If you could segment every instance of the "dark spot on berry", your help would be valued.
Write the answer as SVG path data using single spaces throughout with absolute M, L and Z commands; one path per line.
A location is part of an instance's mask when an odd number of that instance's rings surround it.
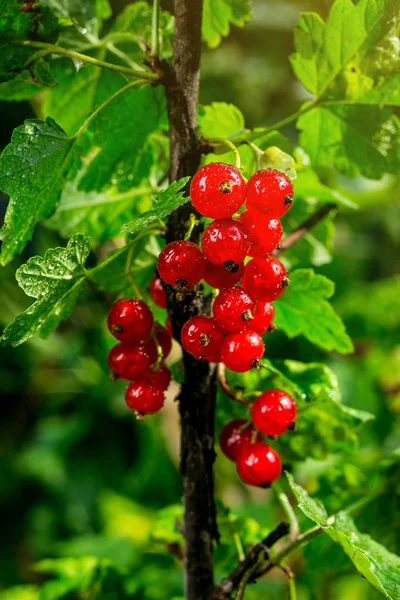
M 109 378 L 113 381 L 115 381 L 119 379 L 118 375 L 115 373 L 111 371 L 109 375 Z
M 282 288 L 285 288 L 289 286 L 290 282 L 290 280 L 286 277 L 285 276 L 282 280 L 281 285 Z
M 288 429 L 292 431 L 295 431 L 296 429 L 296 421 L 294 421 L 289 425 Z
M 277 329 L 276 325 L 272 323 L 269 327 L 268 326 L 267 332 L 271 333 Z
M 292 204 L 293 202 L 293 197 L 289 194 L 287 195 L 286 195 L 284 199 L 284 203 L 286 206 Z
M 187 286 L 188 282 L 186 279 L 177 279 L 176 281 L 176 285 L 180 287 L 184 287 Z
M 209 345 L 211 340 L 210 339 L 208 335 L 204 333 L 203 332 L 200 336 L 200 342 L 203 347 L 205 347 Z
M 245 310 L 242 314 L 242 319 L 247 322 L 248 321 L 253 320 L 254 318 L 250 310 Z
M 123 331 L 123 327 L 118 323 L 117 323 L 113 325 L 112 324 L 111 331 L 114 335 L 115 334 L 121 333 Z
M 271 483 L 269 482 L 265 482 L 267 483 L 260 484 L 259 487 L 264 488 L 262 489 L 267 489 L 271 488 Z
M 224 266 L 227 271 L 231 273 L 235 273 L 239 270 L 240 266 L 239 264 L 234 262 L 235 261 L 225 261 L 224 264 Z
M 221 193 L 226 194 L 231 193 L 233 188 L 232 183 L 230 180 L 225 180 L 221 182 L 219 186 L 219 189 Z
M 252 367 L 256 369 L 260 369 L 261 363 L 260 359 L 254 359 L 251 364 L 252 364 Z

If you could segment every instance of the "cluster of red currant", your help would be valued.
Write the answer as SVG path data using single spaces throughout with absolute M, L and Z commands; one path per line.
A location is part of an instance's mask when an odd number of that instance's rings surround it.
M 108 357 L 108 364 L 113 379 L 123 379 L 130 382 L 125 395 L 126 402 L 129 408 L 139 415 L 155 413 L 164 405 L 164 392 L 168 387 L 171 380 L 171 372 L 165 365 L 163 361 L 171 351 L 172 341 L 171 335 L 167 329 L 154 321 L 153 315 L 147 304 L 137 298 L 124 298 L 119 300 L 112 306 L 108 316 L 108 327 L 113 336 L 119 341 L 110 351 Z M 165 303 L 165 298 L 159 295 L 157 301 Z M 155 295 L 158 290 L 154 289 Z
M 191 200 L 198 212 L 204 216 L 215 219 L 206 227 L 202 237 L 202 251 L 194 242 L 180 240 L 170 243 L 161 252 L 158 261 L 158 272 L 163 281 L 173 286 L 194 286 L 203 279 L 210 285 L 220 291 L 213 304 L 213 317 L 195 316 L 184 325 L 181 337 L 182 347 L 197 358 L 203 358 L 212 362 L 223 362 L 231 371 L 244 372 L 258 366 L 264 353 L 264 344 L 261 336 L 270 328 L 275 313 L 271 302 L 279 297 L 288 285 L 287 270 L 280 261 L 269 255 L 278 245 L 283 232 L 279 218 L 287 212 L 293 200 L 293 185 L 284 173 L 273 169 L 259 170 L 246 184 L 237 168 L 223 163 L 211 163 L 201 168 L 191 180 Z M 244 203 L 248 209 L 239 215 L 234 216 Z M 245 266 L 244 261 L 247 256 L 252 258 Z M 234 287 L 241 281 L 243 287 Z
M 282 467 L 280 458 L 276 451 L 263 441 L 262 433 L 272 438 L 279 435 L 294 427 L 296 415 L 296 405 L 292 397 L 282 390 L 276 389 L 269 389 L 256 398 L 252 405 L 251 412 L 251 420 L 235 419 L 224 426 L 220 436 L 220 448 L 227 458 L 236 463 L 237 471 L 242 480 L 249 485 L 261 487 L 267 487 L 280 476 Z

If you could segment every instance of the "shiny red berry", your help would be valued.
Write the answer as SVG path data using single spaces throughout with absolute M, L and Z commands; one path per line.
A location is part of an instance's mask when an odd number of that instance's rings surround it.
M 259 367 L 261 359 L 264 353 L 264 344 L 259 334 L 248 329 L 245 329 L 239 332 L 234 332 L 227 335 L 224 340 L 221 350 L 221 358 L 226 367 L 235 372 L 245 372 Z
M 255 306 L 253 313 L 253 320 L 250 321 L 249 326 L 252 330 L 262 335 L 271 327 L 275 314 L 275 310 L 272 304 L 269 302 L 258 301 Z
M 193 178 L 191 183 L 190 194 L 193 205 L 198 211 L 202 215 L 210 218 L 219 219 L 230 217 L 242 206 L 245 201 L 246 193 L 246 185 L 240 173 L 236 167 L 223 163 L 211 163 L 202 167 Z
M 168 387 L 172 378 L 171 370 L 163 364 L 161 364 L 158 369 L 152 372 L 149 378 L 150 383 L 163 390 L 164 392 Z
M 224 265 L 227 271 L 232 272 L 237 272 L 248 253 L 250 245 L 249 239 L 240 221 L 236 219 L 222 219 L 214 221 L 207 226 L 202 237 L 202 248 L 204 256 L 211 262 L 217 265 Z
M 287 270 L 279 260 L 272 257 L 266 258 L 254 258 L 246 264 L 242 280 L 243 288 L 249 292 L 253 296 L 256 301 L 273 301 L 283 294 L 289 282 L 287 275 Z
M 221 346 L 224 339 L 224 333 L 213 318 L 202 316 L 194 316 L 185 323 L 182 329 L 181 336 L 181 343 L 183 348 L 198 359 L 203 358 L 212 362 L 219 362 Z
M 108 355 L 108 365 L 113 375 L 118 378 L 129 380 L 143 380 L 148 376 L 152 362 L 149 353 L 143 345 L 130 345 L 123 343 L 119 343 L 112 348 Z
M 156 323 L 152 336 L 144 345 L 150 356 L 151 362 L 152 364 L 157 360 L 158 356 L 157 344 L 161 345 L 163 359 L 167 358 L 171 350 L 172 346 L 172 339 L 167 329 L 160 324 Z
M 211 286 L 218 289 L 223 289 L 228 287 L 232 287 L 241 280 L 244 270 L 244 266 L 242 263 L 239 267 L 237 271 L 233 272 L 227 271 L 224 266 L 216 265 L 207 260 L 206 270 L 202 278 Z
M 245 291 L 242 288 L 236 287 L 223 289 L 216 298 L 213 307 L 213 312 L 215 320 L 222 329 L 229 332 L 235 331 L 239 331 L 245 327 L 253 318 L 253 312 L 255 305 L 253 298 Z
M 282 471 L 282 465 L 279 455 L 269 446 L 262 442 L 258 442 L 251 444 L 244 444 L 240 450 L 236 461 L 237 471 L 240 477 L 246 484 L 264 488 L 269 487 L 271 483 L 278 479 Z
M 150 282 L 149 289 L 149 293 L 150 297 L 155 304 L 161 308 L 166 308 L 166 294 L 164 289 L 162 283 L 161 279 L 154 274 Z
M 248 255 L 253 257 L 258 256 L 265 257 L 273 251 L 278 245 L 283 234 L 283 229 L 279 219 L 272 219 L 259 213 L 251 212 L 247 210 L 240 217 L 241 222 L 250 239 L 250 247 L 248 251 Z
M 132 382 L 128 387 L 125 394 L 126 405 L 132 410 L 140 414 L 152 414 L 159 411 L 162 407 L 164 403 L 164 395 L 163 390 L 157 383 L 155 384 L 148 381 Z
M 239 452 L 243 444 L 250 443 L 254 437 L 258 441 L 262 441 L 262 435 L 256 430 L 252 424 L 246 425 L 247 421 L 244 419 L 235 419 L 224 426 L 221 432 L 219 442 L 222 451 L 227 458 L 235 463 Z
M 111 308 L 109 313 L 107 322 L 109 330 L 115 338 L 122 342 L 134 344 L 144 341 L 150 335 L 154 321 L 152 313 L 149 307 L 141 300 L 134 298 L 124 298 L 117 301 Z
M 165 327 L 167 331 L 171 337 L 172 339 L 173 335 L 173 331 L 171 322 L 169 318 L 167 318 L 165 323 Z
M 206 266 L 205 259 L 199 247 L 192 242 L 180 240 L 168 244 L 161 252 L 158 259 L 158 271 L 162 280 L 171 285 L 188 286 L 194 286 L 202 279 Z
M 290 180 L 284 173 L 274 169 L 259 170 L 250 178 L 247 188 L 247 196 L 246 205 L 249 210 L 267 215 L 271 218 L 280 218 L 288 211 L 293 201 L 294 188 Z
M 252 406 L 252 419 L 256 427 L 263 433 L 269 436 L 281 435 L 294 423 L 296 416 L 296 404 L 292 397 L 282 390 L 276 389 L 270 389 L 257 397 Z

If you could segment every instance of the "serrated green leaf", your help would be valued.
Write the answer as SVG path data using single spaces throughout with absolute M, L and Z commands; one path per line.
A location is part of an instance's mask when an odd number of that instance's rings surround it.
M 298 269 L 290 273 L 290 285 L 283 296 L 276 301 L 275 306 L 276 311 L 275 324 L 291 338 L 302 334 L 310 341 L 325 350 L 330 351 L 335 350 L 344 354 L 353 352 L 353 345 L 341 320 L 327 300 L 334 294 L 334 283 L 322 275 L 316 274 L 310 269 Z
M 329 367 L 320 363 L 310 363 L 306 364 L 292 360 L 270 362 L 264 359 L 262 365 L 268 369 L 274 386 L 284 389 L 295 398 L 298 410 L 298 418 L 295 432 L 279 438 L 279 448 L 285 460 L 293 461 L 304 460 L 309 457 L 319 460 L 326 458 L 330 454 L 344 452 L 349 453 L 358 450 L 358 429 L 365 423 L 374 418 L 370 413 L 353 409 L 343 404 L 337 377 Z
M 305 108 L 297 123 L 302 132 L 300 140 L 315 165 L 325 166 L 334 163 L 337 169 L 349 176 L 354 176 L 360 173 L 371 178 L 379 178 L 384 172 L 397 172 L 400 162 L 400 151 L 398 139 L 399 125 L 388 106 L 398 106 L 400 102 L 399 71 L 400 59 L 397 47 L 399 6 L 396 0 L 362 0 L 355 4 L 348 0 L 335 0 L 325 24 L 315 13 L 306 13 L 302 15 L 295 31 L 295 42 L 296 52 L 291 58 L 294 71 L 304 85 L 315 97 L 315 101 Z
M 383 546 L 374 540 L 368 535 L 360 533 L 346 510 L 341 511 L 334 516 L 327 518 L 326 510 L 322 503 L 310 497 L 302 487 L 295 483 L 291 475 L 287 474 L 290 485 L 298 501 L 299 508 L 305 515 L 316 523 L 337 543 L 341 546 L 359 572 L 385 597 L 391 600 L 400 600 L 400 557 L 390 552 Z
M 214 48 L 218 46 L 223 38 L 229 35 L 230 25 L 233 24 L 239 27 L 243 27 L 245 23 L 251 20 L 252 13 L 251 10 L 251 0 L 204 0 L 203 11 L 202 35 L 209 47 Z
M 111 16 L 112 11 L 108 0 L 41 0 L 41 4 L 51 9 L 59 17 L 69 20 L 76 25 L 85 30 L 84 34 L 88 33 L 93 36 L 97 36 L 100 30 L 103 21 Z
M 35 335 L 47 337 L 72 310 L 78 297 L 82 290 L 86 275 L 84 264 L 90 251 L 90 241 L 85 236 L 78 234 L 68 242 L 66 248 L 54 248 L 47 251 L 43 258 L 38 256 L 30 258 L 27 263 L 21 266 L 16 273 L 17 281 L 26 294 L 37 299 L 28 309 L 16 318 L 14 322 L 6 327 L 0 340 L 1 344 L 9 344 L 17 346 Z
M 2 153 L 0 160 L 0 189 L 11 197 L 3 226 L 0 232 L 0 237 L 3 241 L 0 262 L 3 265 L 8 263 L 14 255 L 21 252 L 31 237 L 35 226 L 38 221 L 48 218 L 54 210 L 60 196 L 65 170 L 70 164 L 71 152 L 74 142 L 53 120 L 48 119 L 44 122 L 36 119 L 27 121 L 14 131 L 11 142 Z
M 146 87 L 139 88 L 132 82 L 103 102 L 74 137 L 70 137 L 52 120 L 30 120 L 15 130 L 11 143 L 5 149 L 0 160 L 0 189 L 9 194 L 11 199 L 6 213 L 5 222 L 0 236 L 4 240 L 0 262 L 5 265 L 15 254 L 21 252 L 30 237 L 37 222 L 50 217 L 55 210 L 66 181 L 75 179 L 83 160 L 85 169 L 77 184 L 77 189 L 84 192 L 101 191 L 112 184 L 122 193 L 137 185 L 150 173 L 152 151 L 148 141 L 149 134 L 158 127 L 164 115 L 164 92 Z M 119 144 L 114 143 L 117 135 Z
M 153 197 L 155 208 L 141 215 L 137 218 L 123 226 L 122 231 L 133 235 L 140 231 L 145 227 L 152 223 L 165 218 L 175 210 L 190 200 L 190 198 L 184 196 L 184 191 L 183 189 L 189 181 L 190 177 L 184 177 L 174 182 L 165 190 L 159 193 Z

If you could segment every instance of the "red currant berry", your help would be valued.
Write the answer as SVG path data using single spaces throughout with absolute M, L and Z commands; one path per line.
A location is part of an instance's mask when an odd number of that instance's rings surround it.
M 181 343 L 183 348 L 198 359 L 203 358 L 212 362 L 220 362 L 220 351 L 224 336 L 223 332 L 214 319 L 203 316 L 194 316 L 185 323 L 182 329 L 181 336 Z
M 219 441 L 221 449 L 225 456 L 230 460 L 234 462 L 236 461 L 238 454 L 243 444 L 250 443 L 254 435 L 258 441 L 262 441 L 262 437 L 251 424 L 246 425 L 247 421 L 244 419 L 235 419 L 224 426 L 221 432 Z
M 197 245 L 192 242 L 180 240 L 168 244 L 161 252 L 158 259 L 158 271 L 161 278 L 167 283 L 171 285 L 188 286 L 196 285 L 202 279 L 206 266 L 205 259 L 201 251 Z
M 140 414 L 152 414 L 159 411 L 162 407 L 164 403 L 164 395 L 163 390 L 158 384 L 153 384 L 149 381 L 133 382 L 128 386 L 125 395 L 126 405 L 132 410 Z
M 108 317 L 108 327 L 113 336 L 120 341 L 133 344 L 144 341 L 150 335 L 154 321 L 152 313 L 149 307 L 142 301 L 135 298 L 124 298 L 117 301 L 111 308 Z
M 150 356 L 151 363 L 153 363 L 157 360 L 158 356 L 157 344 L 161 346 L 162 354 L 163 359 L 167 358 L 171 350 L 172 346 L 172 340 L 168 330 L 164 327 L 157 323 L 154 328 L 153 336 L 147 341 L 144 345 Z M 155 341 L 154 336 L 156 339 Z
M 149 289 L 149 293 L 150 297 L 155 304 L 161 308 L 166 308 L 166 294 L 164 289 L 162 283 L 161 279 L 154 274 L 150 282 Z
M 248 290 L 256 301 L 264 301 L 269 302 L 274 300 L 281 296 L 289 283 L 287 276 L 287 271 L 283 264 L 278 260 L 272 257 L 265 258 L 254 258 L 246 264 L 242 281 L 244 289 Z
M 173 335 L 173 331 L 171 322 L 169 318 L 167 318 L 165 323 L 165 327 L 172 339 Z
M 296 416 L 296 404 L 292 397 L 282 390 L 276 389 L 271 389 L 258 396 L 254 402 L 252 408 L 252 418 L 255 425 L 261 432 L 269 436 L 281 435 L 294 423 Z
M 198 211 L 202 215 L 210 218 L 219 219 L 230 217 L 242 206 L 245 201 L 246 193 L 246 185 L 240 173 L 236 167 L 223 163 L 211 163 L 202 167 L 193 178 L 191 183 L 190 194 L 193 205 Z
M 272 304 L 269 302 L 260 301 L 256 303 L 253 313 L 254 318 L 249 324 L 250 329 L 262 335 L 271 327 L 275 314 L 275 310 Z
M 271 253 L 278 245 L 283 234 L 282 225 L 278 219 L 271 219 L 270 217 L 249 211 L 245 211 L 241 216 L 240 219 L 250 239 L 250 247 L 248 251 L 248 255 L 253 257 L 258 256 L 264 257 Z
M 263 488 L 270 487 L 271 483 L 278 479 L 282 471 L 281 461 L 279 455 L 269 446 L 263 442 L 258 442 L 251 444 L 244 444 L 240 450 L 236 461 L 237 471 L 240 477 L 246 484 Z
M 239 221 L 234 219 L 222 219 L 214 221 L 207 226 L 202 237 L 202 247 L 204 256 L 211 262 L 217 265 L 224 265 L 227 271 L 232 272 L 237 272 L 241 264 L 248 253 L 250 245 L 248 237 Z
M 108 365 L 113 376 L 130 381 L 135 380 L 145 379 L 150 372 L 151 363 L 152 363 L 149 353 L 143 345 L 130 345 L 123 343 L 119 343 L 112 348 L 108 355 Z
M 152 372 L 149 378 L 149 382 L 164 391 L 167 389 L 171 381 L 172 377 L 171 371 L 162 363 L 157 370 Z
M 206 282 L 211 286 L 218 289 L 223 289 L 228 287 L 232 287 L 241 280 L 244 270 L 244 266 L 245 265 L 241 264 L 236 272 L 228 272 L 224 266 L 216 265 L 207 260 L 206 270 L 203 277 Z
M 241 288 L 236 287 L 223 289 L 216 298 L 213 307 L 213 313 L 216 321 L 223 330 L 229 332 L 242 330 L 248 323 L 251 328 L 250 322 L 253 318 L 253 311 L 255 306 L 255 302 L 249 294 Z
M 259 367 L 261 359 L 264 353 L 264 344 L 259 334 L 248 329 L 245 329 L 241 331 L 228 334 L 225 338 L 221 350 L 221 358 L 226 367 L 235 372 L 245 372 Z
M 248 183 L 246 204 L 248 209 L 267 215 L 271 218 L 279 218 L 285 214 L 289 209 L 293 201 L 294 188 L 289 178 L 282 172 L 272 169 L 267 169 L 256 172 L 250 179 Z

